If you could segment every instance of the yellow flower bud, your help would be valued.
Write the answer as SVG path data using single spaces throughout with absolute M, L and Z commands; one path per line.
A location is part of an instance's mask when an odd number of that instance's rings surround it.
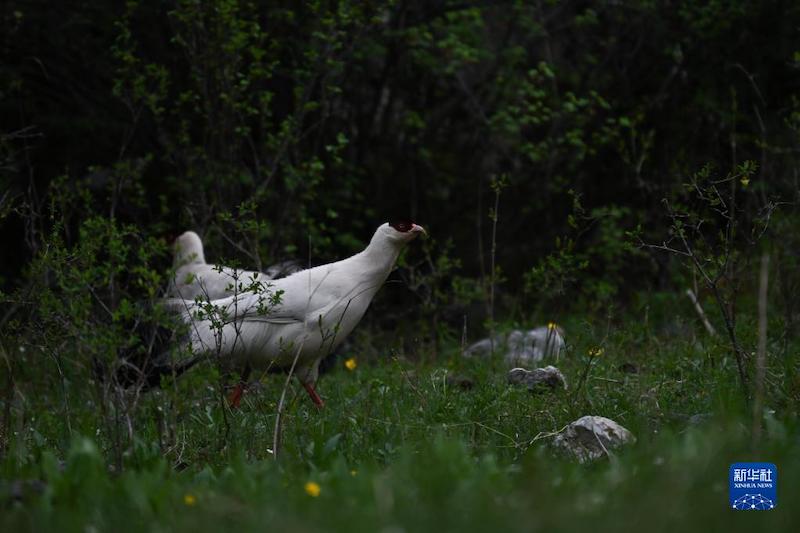
M 321 489 L 320 485 L 317 482 L 310 481 L 305 484 L 304 489 L 307 494 L 312 497 L 317 497 L 320 495 Z

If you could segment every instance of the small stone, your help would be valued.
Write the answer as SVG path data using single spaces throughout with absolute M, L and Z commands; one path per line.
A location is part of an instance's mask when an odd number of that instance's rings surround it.
M 446 382 L 448 387 L 457 388 L 464 390 L 470 390 L 474 388 L 475 383 L 473 379 L 467 376 L 459 374 L 454 375 L 448 375 L 446 378 Z
M 401 376 L 404 380 L 413 381 L 411 382 L 417 381 L 418 376 L 416 370 L 412 369 L 406 369 L 402 368 L 400 370 Z
M 625 362 L 618 366 L 618 370 L 623 373 L 635 374 L 639 374 L 639 368 L 636 364 L 629 362 Z
M 702 425 L 709 421 L 712 417 L 712 413 L 698 413 L 693 415 L 688 418 L 688 424 L 691 426 L 695 426 Z
M 469 358 L 481 358 L 490 356 L 492 352 L 492 342 L 490 338 L 486 338 L 472 344 L 463 351 L 463 356 Z M 499 338 L 496 338 L 494 344 L 494 350 L 496 351 L 506 344 L 503 337 Z
M 548 366 L 543 368 L 539 368 L 529 371 L 523 368 L 515 368 L 509 371 L 508 376 L 508 383 L 514 385 L 526 386 L 531 392 L 539 392 L 548 388 L 554 390 L 558 389 L 563 390 L 567 388 L 566 380 L 560 370 L 553 366 Z
M 628 430 L 614 421 L 605 417 L 587 415 L 571 423 L 554 438 L 553 445 L 573 455 L 582 463 L 610 455 L 610 451 L 626 444 L 636 442 L 635 436 Z
M 0 502 L 3 497 L 7 497 L 16 502 L 23 502 L 34 498 L 44 493 L 47 488 L 47 484 L 43 481 L 38 479 L 24 479 L 22 480 L 14 480 L 7 484 L 0 485 Z

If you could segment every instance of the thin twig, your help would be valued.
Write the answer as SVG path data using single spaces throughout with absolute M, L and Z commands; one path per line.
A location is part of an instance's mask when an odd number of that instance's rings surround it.
M 283 387 L 277 408 L 273 436 L 273 456 L 276 461 L 279 457 L 279 453 L 281 440 L 281 424 L 284 405 L 287 391 L 295 370 L 298 361 L 307 337 L 306 333 L 302 338 L 295 354 L 294 358 Z
M 761 434 L 761 423 L 764 398 L 764 386 L 766 366 L 767 332 L 767 307 L 769 264 L 769 255 L 765 252 L 761 258 L 761 262 L 758 307 L 759 318 L 758 327 L 758 344 L 756 360 L 755 395 L 753 410 L 752 444 L 753 450 L 756 450 L 760 442 Z
M 495 178 L 492 183 L 495 194 L 494 208 L 492 212 L 492 237 L 490 262 L 491 266 L 490 277 L 490 294 L 489 309 L 491 354 L 494 356 L 495 348 L 495 315 L 494 311 L 495 297 L 496 271 L 497 226 L 499 217 L 499 207 L 500 195 L 504 182 L 502 178 Z
M 427 407 L 427 400 L 425 397 L 413 383 L 410 378 L 407 372 L 401 367 L 399 359 L 396 355 L 392 355 L 392 359 L 400 371 L 400 373 L 406 381 L 410 387 L 419 397 L 423 404 Z
M 708 319 L 697 297 L 692 289 L 687 289 L 686 292 L 687 296 L 689 297 L 693 304 L 695 309 L 709 334 L 713 337 L 717 337 L 717 333 L 715 329 Z

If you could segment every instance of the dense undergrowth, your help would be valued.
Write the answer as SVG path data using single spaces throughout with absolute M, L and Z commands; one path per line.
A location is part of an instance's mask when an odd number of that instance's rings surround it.
M 606 529 L 663 531 L 761 527 L 788 529 L 800 516 L 790 503 L 800 496 L 795 478 L 800 475 L 796 346 L 774 347 L 764 419 L 766 436 L 755 447 L 750 440 L 750 423 L 731 354 L 724 342 L 701 333 L 691 320 L 658 327 L 631 319 L 618 324 L 566 320 L 568 350 L 557 363 L 570 382 L 567 391 L 536 394 L 507 385 L 499 361 L 464 360 L 454 345 L 436 361 L 413 363 L 396 351 L 372 352 L 354 345 L 343 356 L 356 358 L 357 368 L 349 371 L 341 359 L 319 384 L 327 407 L 318 411 L 297 386 L 286 414 L 280 457 L 272 453 L 274 414 L 283 379 L 268 375 L 249 388 L 242 409 L 223 412 L 210 366 L 144 395 L 132 421 L 134 436 L 116 463 L 114 439 L 119 437 L 101 412 L 114 407 L 98 405 L 91 381 L 67 378 L 60 384 L 21 379 L 11 406 L 14 434 L 2 466 L 3 530 L 121 530 L 241 528 L 302 531 L 520 530 L 584 529 L 589 524 Z M 580 465 L 551 446 L 553 433 L 583 414 L 604 415 L 621 423 L 636 434 L 638 443 L 592 465 Z M 727 504 L 727 468 L 732 461 L 766 460 L 778 464 L 780 479 L 778 509 L 756 516 L 730 511 Z M 471 379 L 472 388 L 462 388 L 449 375 Z M 42 356 L 23 346 L 25 361 Z M 596 346 L 604 349 L 599 357 L 587 355 Z M 741 319 L 743 333 L 752 326 Z

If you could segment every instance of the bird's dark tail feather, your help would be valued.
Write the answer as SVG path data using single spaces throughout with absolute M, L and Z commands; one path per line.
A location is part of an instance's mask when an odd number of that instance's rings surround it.
M 175 316 L 174 320 L 166 320 L 167 325 L 149 320 L 142 321 L 132 325 L 133 337 L 132 342 L 125 346 L 119 351 L 117 361 L 111 364 L 96 358 L 93 363 L 94 376 L 102 382 L 110 382 L 123 388 L 140 387 L 143 391 L 160 386 L 162 378 L 176 378 L 203 360 L 202 356 L 189 356 L 179 352 L 186 329 Z
M 307 267 L 297 260 L 286 260 L 270 266 L 265 270 L 265 274 L 271 279 L 274 280 L 283 278 L 306 269 Z
M 121 359 L 113 375 L 114 383 L 124 388 L 139 387 L 143 390 L 148 390 L 160 386 L 163 378 L 177 378 L 202 360 L 202 356 L 196 356 L 189 359 L 172 363 L 165 357 L 159 357 L 155 362 L 145 361 L 141 366 L 128 359 Z

